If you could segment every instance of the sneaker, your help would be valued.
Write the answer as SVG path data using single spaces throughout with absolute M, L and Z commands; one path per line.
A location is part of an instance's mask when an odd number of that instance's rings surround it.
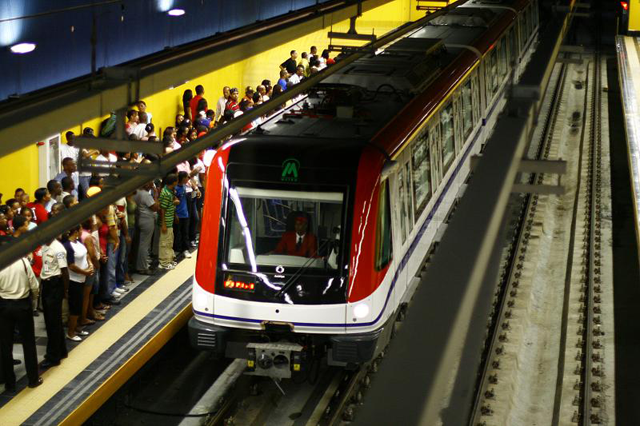
M 169 264 L 167 265 L 161 265 L 160 264 L 159 269 L 168 270 L 172 270 L 176 267 L 175 266 L 174 264 Z
M 82 331 L 76 331 L 76 334 L 82 336 L 88 336 L 89 334 L 90 333 L 84 330 L 80 330 Z
M 110 298 L 103 300 L 102 302 L 107 305 L 119 305 L 122 303 L 114 297 L 110 297 Z
M 117 295 L 119 296 L 125 293 L 125 291 L 119 288 L 116 288 L 112 293 L 113 295 Z
M 77 335 L 71 337 L 68 335 L 67 334 L 66 338 L 72 341 L 76 342 L 80 342 L 83 340 Z
M 197 243 L 194 241 L 193 240 L 190 244 L 190 245 L 192 248 L 196 248 L 197 247 Z
M 120 286 L 117 286 L 117 289 L 123 292 L 127 292 L 131 290 L 130 289 L 128 286 L 124 285 Z
M 178 265 L 178 262 L 174 261 L 172 261 L 171 264 L 174 268 L 175 267 Z
M 191 253 L 187 250 L 186 249 L 183 253 L 184 257 L 187 258 L 192 258 L 192 257 Z

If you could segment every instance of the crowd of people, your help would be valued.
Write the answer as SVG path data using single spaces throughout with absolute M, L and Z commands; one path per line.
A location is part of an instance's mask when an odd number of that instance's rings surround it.
M 0 271 L 0 376 L 9 392 L 16 391 L 12 346 L 17 334 L 23 345 L 29 388 L 43 383 L 38 370 L 59 365 L 68 354 L 67 341 L 79 342 L 89 335 L 91 325 L 106 319 L 110 311 L 130 289 L 132 274 L 153 275 L 155 268 L 170 270 L 176 267 L 178 260 L 191 257 L 191 249 L 197 247 L 206 182 L 206 172 L 215 151 L 210 149 L 183 163 L 161 180 L 153 181 L 93 215 L 81 224 L 77 224 L 57 238 L 44 243 L 31 254 Z M 176 116 L 175 125 L 165 128 L 160 141 L 144 100 L 137 101 L 126 114 L 125 132 L 130 139 L 162 142 L 165 155 L 204 135 L 217 126 L 228 122 L 285 91 L 305 78 L 334 63 L 326 49 L 320 56 L 312 46 L 309 54 L 293 51 L 280 67 L 280 78 L 274 86 L 266 78 L 255 88 L 247 86 L 241 99 L 238 89 L 225 86 L 213 109 L 209 108 L 204 87 L 200 85 L 183 93 L 183 110 Z M 106 174 L 77 171 L 77 162 L 85 157 L 106 163 L 121 162 L 151 163 L 160 157 L 153 154 L 80 149 L 74 145 L 74 132 L 66 132 L 66 143 L 60 146 L 62 171 L 44 187 L 31 194 L 19 187 L 6 202 L 0 193 L 0 246 L 8 243 L 86 199 L 103 191 Z M 33 316 L 38 315 L 43 312 L 47 335 L 47 347 L 44 362 L 37 364 Z M 117 117 L 112 115 L 101 123 L 99 136 L 114 137 Z M 86 127 L 81 134 L 86 137 L 95 137 L 94 129 Z M 242 130 L 248 130 L 267 117 L 260 117 Z M 285 105 L 276 105 L 275 112 Z

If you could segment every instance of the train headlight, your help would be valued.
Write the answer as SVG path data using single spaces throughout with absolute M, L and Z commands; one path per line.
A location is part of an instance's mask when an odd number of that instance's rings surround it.
M 353 311 L 354 316 L 359 319 L 364 318 L 369 315 L 370 310 L 370 306 L 366 303 L 361 303 L 354 306 Z

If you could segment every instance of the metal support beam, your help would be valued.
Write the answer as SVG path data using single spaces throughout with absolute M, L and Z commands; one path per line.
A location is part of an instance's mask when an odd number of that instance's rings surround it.
M 371 50 L 380 48 L 420 27 L 449 10 L 469 0 L 459 0 L 448 7 L 392 31 L 375 41 L 364 46 L 362 50 L 343 58 L 339 62 L 304 80 L 287 91 L 204 136 L 163 157 L 158 165 L 159 177 L 171 170 L 177 165 L 194 157 L 204 150 L 214 146 L 228 136 L 239 133 L 245 126 L 259 117 L 271 112 L 275 107 L 307 91 L 327 77 L 346 67 L 367 54 Z M 151 177 L 144 174 L 137 174 L 127 179 L 119 179 L 114 187 L 103 190 L 100 194 L 83 201 L 70 209 L 46 222 L 12 242 L 0 247 L 0 269 L 3 268 L 31 252 L 38 246 L 55 238 L 74 224 L 81 223 L 92 215 L 126 195 L 133 192 L 151 180 Z
M 568 45 L 562 45 L 560 49 L 560 52 L 567 53 L 585 53 L 585 49 L 584 46 Z
M 582 65 L 584 62 L 582 58 L 568 58 L 564 57 L 562 58 L 558 58 L 557 57 L 556 62 L 560 63 L 573 64 L 578 65 Z
M 561 175 L 566 173 L 567 167 L 567 162 L 563 160 L 542 160 L 526 159 L 527 158 L 520 160 L 518 171 L 521 173 L 544 173 L 557 174 Z M 483 156 L 481 155 L 472 155 L 470 158 L 470 167 L 473 172 L 481 160 Z
M 534 184 L 514 184 L 511 192 L 518 193 L 526 193 L 546 195 L 563 195 L 565 192 L 565 187 L 560 185 Z
M 132 140 L 121 140 L 102 138 L 75 137 L 74 142 L 80 148 L 104 150 L 123 152 L 139 152 L 155 154 L 162 154 L 164 151 L 164 147 L 160 141 L 153 142 Z
M 544 160 L 522 159 L 520 162 L 519 171 L 525 173 L 544 173 L 559 174 L 561 175 L 566 173 L 567 167 L 567 162 L 563 160 Z
M 367 41 L 373 41 L 378 37 L 374 34 L 359 34 L 335 32 L 332 31 L 328 33 L 328 37 L 338 39 L 354 40 Z

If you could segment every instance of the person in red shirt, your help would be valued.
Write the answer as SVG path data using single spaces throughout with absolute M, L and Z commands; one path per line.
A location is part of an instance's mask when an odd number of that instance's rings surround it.
M 9 210 L 7 206 L 0 206 L 4 209 L 0 209 L 0 236 L 6 236 L 9 234 L 8 221 L 7 217 L 5 213 Z
M 239 110 L 240 108 L 238 101 L 239 96 L 239 92 L 237 88 L 233 88 L 230 90 L 230 94 L 225 107 L 225 111 L 231 110 L 229 111 L 235 112 Z
M 306 216 L 300 213 L 295 219 L 295 231 L 288 231 L 283 234 L 274 252 L 277 254 L 283 254 L 292 256 L 317 257 L 317 240 L 316 236 L 308 231 L 308 220 Z
M 33 210 L 35 215 L 34 222 L 39 225 L 47 221 L 49 217 L 47 212 L 46 205 L 51 201 L 51 195 L 49 191 L 45 188 L 40 188 L 35 191 L 35 201 L 26 206 L 29 207 Z
M 195 120 L 197 117 L 197 110 L 198 104 L 201 99 L 203 99 L 204 92 L 204 87 L 201 85 L 197 85 L 195 89 L 196 91 L 196 96 L 191 99 L 189 103 L 191 114 L 192 120 Z

